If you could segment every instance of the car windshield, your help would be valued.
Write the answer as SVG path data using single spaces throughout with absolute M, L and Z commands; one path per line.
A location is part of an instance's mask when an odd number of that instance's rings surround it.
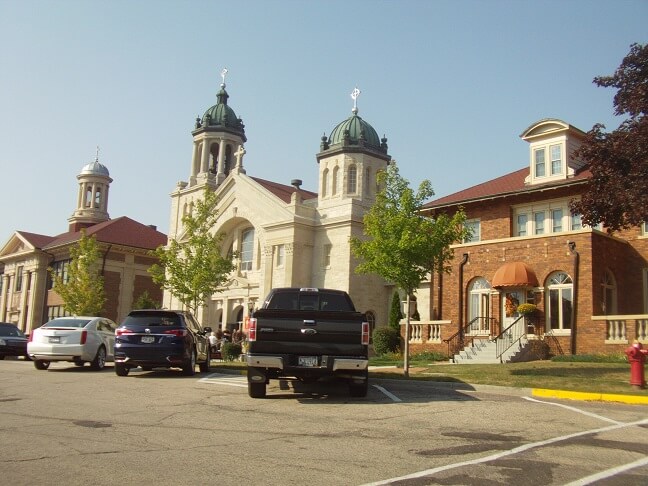
M 17 328 L 10 327 L 4 326 L 0 326 L 0 336 L 9 337 L 24 337 L 24 334 Z
M 180 318 L 177 314 L 170 312 L 137 312 L 127 316 L 122 325 L 125 326 L 133 325 L 140 326 L 181 326 L 182 324 Z
M 46 323 L 41 327 L 45 328 L 47 327 L 56 328 L 82 328 L 86 326 L 90 321 L 89 319 L 69 318 L 62 318 L 50 321 Z

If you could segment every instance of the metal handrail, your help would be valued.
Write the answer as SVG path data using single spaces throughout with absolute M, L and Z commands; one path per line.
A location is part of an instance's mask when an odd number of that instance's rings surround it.
M 526 322 L 523 316 L 519 316 L 514 322 L 492 340 L 496 342 L 496 356 L 502 363 L 502 357 L 505 352 L 527 335 Z
M 492 321 L 496 320 L 492 317 L 487 317 L 477 316 L 464 326 L 461 331 L 458 331 L 447 339 L 441 340 L 448 344 L 448 358 L 454 360 L 454 356 L 461 348 L 466 347 L 466 335 L 475 322 L 482 319 Z M 474 336 L 470 336 L 470 345 L 474 346 Z M 491 325 L 488 329 L 492 329 Z

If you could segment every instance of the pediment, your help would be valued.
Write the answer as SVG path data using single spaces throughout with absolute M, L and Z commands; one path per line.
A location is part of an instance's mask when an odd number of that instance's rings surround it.
M 9 239 L 0 251 L 0 257 L 4 257 L 36 250 L 36 248 L 31 244 L 16 231 Z

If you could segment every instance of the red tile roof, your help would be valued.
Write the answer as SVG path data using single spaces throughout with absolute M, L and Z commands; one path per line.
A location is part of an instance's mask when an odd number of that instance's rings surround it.
M 85 228 L 86 235 L 90 236 L 94 235 L 99 242 L 107 243 L 146 249 L 154 249 L 167 243 L 167 236 L 151 227 L 133 220 L 125 216 L 117 218 Z M 44 249 L 56 247 L 71 243 L 81 238 L 81 231 L 63 233 L 53 238 L 50 242 L 42 247 Z
M 286 203 L 290 203 L 292 195 L 296 190 L 295 186 L 290 186 L 254 177 L 250 177 L 257 183 Z M 301 189 L 300 189 L 303 199 L 310 199 L 315 198 L 319 195 L 317 193 Z
M 583 182 L 591 177 L 591 172 L 587 169 L 578 170 L 573 177 L 565 180 L 553 181 L 545 184 L 529 186 L 524 183 L 525 178 L 529 175 L 529 167 L 524 168 L 508 174 L 426 203 L 423 207 L 425 209 L 431 209 L 470 202 L 488 198 L 500 197 L 570 184 Z
M 41 248 L 51 242 L 55 237 L 50 236 L 32 233 L 27 232 L 23 231 L 17 231 L 16 233 L 23 237 L 27 241 L 36 248 Z

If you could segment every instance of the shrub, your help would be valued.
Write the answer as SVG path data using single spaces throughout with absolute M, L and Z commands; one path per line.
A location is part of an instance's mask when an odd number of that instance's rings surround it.
M 223 361 L 233 361 L 239 358 L 242 352 L 242 347 L 240 343 L 224 342 L 221 347 L 221 353 Z
M 424 362 L 447 361 L 448 357 L 446 353 L 434 352 L 422 352 L 411 356 L 411 361 Z
M 381 327 L 374 330 L 373 337 L 373 348 L 376 354 L 380 356 L 390 353 L 394 353 L 398 351 L 400 344 L 400 336 L 399 332 L 391 327 Z
M 531 303 L 522 303 L 524 304 L 520 304 L 517 308 L 517 312 L 523 315 L 532 315 L 536 313 L 538 309 L 536 305 Z

